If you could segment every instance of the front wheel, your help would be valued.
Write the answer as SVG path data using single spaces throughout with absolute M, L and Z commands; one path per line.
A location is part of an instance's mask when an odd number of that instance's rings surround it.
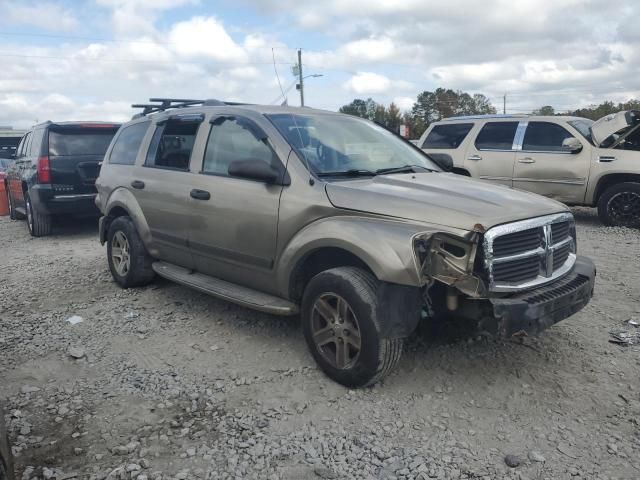
M 640 227 L 640 183 L 624 182 L 613 186 L 607 189 L 601 196 L 598 202 L 598 215 L 603 224 L 610 226 Z
M 402 352 L 403 340 L 396 338 L 391 339 L 383 337 L 378 312 L 377 279 L 367 271 L 353 267 L 339 267 L 322 272 L 311 279 L 305 290 L 302 305 L 302 322 L 304 335 L 313 357 L 324 372 L 332 379 L 348 387 L 362 387 L 374 384 L 386 376 L 398 363 Z
M 121 287 L 127 288 L 146 285 L 152 281 L 155 275 L 152 266 L 153 259 L 148 253 L 131 219 L 125 216 L 121 216 L 112 221 L 109 227 L 107 237 L 107 252 L 109 268 L 114 279 Z

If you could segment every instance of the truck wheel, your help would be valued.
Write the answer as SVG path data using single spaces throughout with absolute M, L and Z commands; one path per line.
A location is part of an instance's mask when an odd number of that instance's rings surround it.
M 606 190 L 601 196 L 598 202 L 598 214 L 602 223 L 609 226 L 640 227 L 640 183 L 627 182 L 614 185 Z
M 52 220 L 51 215 L 43 214 L 34 209 L 28 193 L 25 193 L 25 199 L 27 218 L 27 223 L 30 234 L 35 237 L 41 237 L 50 235 L 52 228 Z
M 402 352 L 403 340 L 384 338 L 381 334 L 381 326 L 377 314 L 378 310 L 377 279 L 371 274 L 361 269 L 353 267 L 339 267 L 322 272 L 312 278 L 305 290 L 302 303 L 302 325 L 305 338 L 314 358 L 324 372 L 333 380 L 348 387 L 362 387 L 371 385 L 382 379 L 397 365 Z
M 152 266 L 153 259 L 148 253 L 131 219 L 126 216 L 121 216 L 112 221 L 109 227 L 107 235 L 107 252 L 109 268 L 114 279 L 121 287 L 127 288 L 146 285 L 152 281 L 155 275 Z

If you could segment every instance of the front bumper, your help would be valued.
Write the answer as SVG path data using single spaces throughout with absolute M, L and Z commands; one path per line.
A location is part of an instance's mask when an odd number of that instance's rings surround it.
M 480 321 L 480 329 L 501 337 L 509 338 L 515 335 L 530 334 L 536 334 L 579 311 L 589 302 L 593 295 L 596 272 L 595 264 L 587 257 L 578 257 L 573 270 L 567 275 L 553 283 L 527 292 L 507 297 L 490 299 L 493 316 Z

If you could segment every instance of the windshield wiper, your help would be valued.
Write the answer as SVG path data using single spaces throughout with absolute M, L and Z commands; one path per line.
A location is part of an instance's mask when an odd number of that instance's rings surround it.
M 364 169 L 351 169 L 344 171 L 337 171 L 321 172 L 317 174 L 319 177 L 340 176 L 348 176 L 352 177 L 367 176 L 376 176 L 377 172 L 372 171 Z
M 403 165 L 405 166 L 397 167 L 385 168 L 376 170 L 376 174 L 381 174 L 404 173 L 412 173 L 410 172 L 416 173 L 416 169 L 423 170 L 430 172 L 434 171 L 423 166 L 415 165 Z

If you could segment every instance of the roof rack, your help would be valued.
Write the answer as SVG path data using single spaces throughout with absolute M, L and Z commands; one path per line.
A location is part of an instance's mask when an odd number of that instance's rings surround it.
M 155 103 L 141 104 L 132 104 L 132 108 L 140 108 L 144 109 L 141 113 L 134 115 L 134 118 L 145 116 L 149 114 L 176 108 L 183 108 L 193 106 L 214 106 L 237 105 L 243 105 L 243 103 L 231 102 L 225 102 L 215 99 L 198 100 L 194 99 L 153 98 L 148 100 Z

